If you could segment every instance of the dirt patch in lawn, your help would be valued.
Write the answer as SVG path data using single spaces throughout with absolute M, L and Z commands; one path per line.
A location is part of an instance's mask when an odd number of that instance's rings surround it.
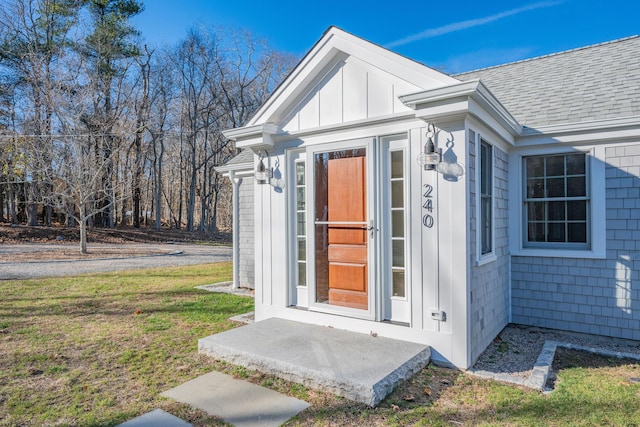
M 553 370 L 558 371 L 563 369 L 576 368 L 574 367 L 587 368 L 616 367 L 630 365 L 640 365 L 638 360 L 608 356 L 581 350 L 570 349 L 559 347 L 556 351 L 553 363 Z
M 87 239 L 88 243 L 157 243 L 170 241 L 184 243 L 212 242 L 225 243 L 230 243 L 232 236 L 228 233 L 218 233 L 194 232 L 165 228 L 158 230 L 151 228 L 118 227 L 114 229 L 89 228 Z M 5 224 L 0 226 L 0 244 L 49 243 L 79 243 L 79 228 L 74 228 L 59 226 L 48 227 L 44 226 L 13 226 Z

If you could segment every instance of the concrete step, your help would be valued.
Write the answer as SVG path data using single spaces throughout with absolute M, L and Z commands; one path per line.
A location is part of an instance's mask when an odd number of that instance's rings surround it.
M 244 326 L 204 338 L 199 340 L 199 352 L 230 363 L 267 373 L 314 388 L 327 391 L 375 407 L 391 392 L 398 383 L 410 377 L 430 362 L 430 348 L 424 345 L 330 328 L 274 318 Z

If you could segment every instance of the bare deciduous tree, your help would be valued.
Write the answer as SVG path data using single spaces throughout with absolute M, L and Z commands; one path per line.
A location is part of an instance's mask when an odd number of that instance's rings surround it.
M 65 217 L 62 221 L 69 226 L 80 224 L 86 248 L 86 226 L 112 226 L 131 222 L 138 228 L 152 216 L 156 228 L 168 225 L 193 231 L 217 232 L 221 217 L 230 217 L 226 183 L 214 169 L 236 154 L 235 148 L 222 134 L 222 130 L 243 125 L 265 100 L 293 63 L 292 58 L 274 51 L 248 32 L 221 28 L 216 30 L 194 29 L 178 45 L 160 50 L 142 48 L 130 19 L 143 10 L 141 0 L 5 0 L 0 6 L 0 220 L 51 224 L 53 211 Z

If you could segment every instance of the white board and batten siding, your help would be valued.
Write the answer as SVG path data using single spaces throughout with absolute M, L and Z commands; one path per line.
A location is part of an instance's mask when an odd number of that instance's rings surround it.
M 335 64 L 316 86 L 289 114 L 282 124 L 283 131 L 288 133 L 385 116 L 411 110 L 399 101 L 398 96 L 419 90 L 419 88 L 381 70 L 377 69 L 354 57 L 350 57 Z

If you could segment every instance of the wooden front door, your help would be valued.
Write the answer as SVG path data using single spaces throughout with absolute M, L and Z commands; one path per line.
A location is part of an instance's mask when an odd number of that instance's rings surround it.
M 328 300 L 329 304 L 366 310 L 368 306 L 368 259 L 366 220 L 367 211 L 366 194 L 366 157 L 335 158 L 328 160 L 327 171 L 327 191 L 328 270 Z

